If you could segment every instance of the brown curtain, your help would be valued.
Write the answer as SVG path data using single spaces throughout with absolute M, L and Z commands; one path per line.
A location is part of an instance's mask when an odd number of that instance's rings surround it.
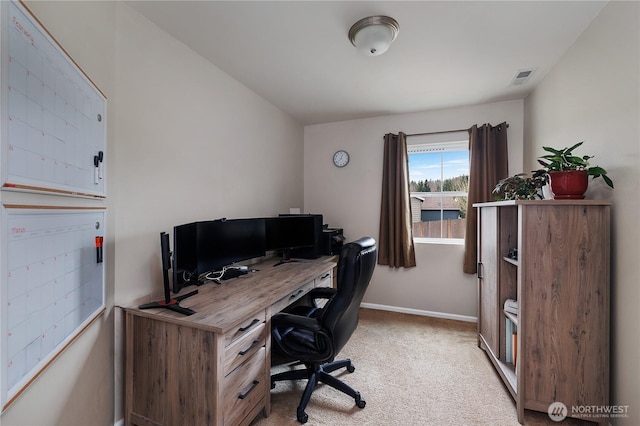
M 387 133 L 384 137 L 384 156 L 382 194 L 378 251 L 378 264 L 393 267 L 416 267 L 411 215 L 408 158 L 405 134 L 401 132 L 397 135 Z
M 470 172 L 469 183 L 467 216 L 465 238 L 464 262 L 463 269 L 464 273 L 475 274 L 477 270 L 477 208 L 472 207 L 474 203 L 493 201 L 492 191 L 499 180 L 508 176 L 507 139 L 507 123 L 503 123 L 493 127 L 487 123 L 479 127 L 475 125 L 469 129 Z

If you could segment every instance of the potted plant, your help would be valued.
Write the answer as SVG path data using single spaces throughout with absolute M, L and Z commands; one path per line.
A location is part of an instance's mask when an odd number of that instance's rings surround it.
M 594 156 L 577 156 L 573 154 L 574 150 L 583 144 L 583 140 L 570 148 L 556 149 L 549 147 L 542 148 L 549 153 L 538 158 L 538 161 L 544 168 L 549 177 L 551 188 L 555 199 L 583 199 L 588 185 L 588 177 L 596 178 L 601 177 L 609 187 L 614 188 L 612 180 L 608 177 L 605 169 L 598 166 L 590 166 L 589 161 Z
M 492 192 L 496 201 L 511 200 L 533 200 L 542 198 L 541 189 L 546 183 L 546 171 L 542 170 L 533 171 L 533 177 L 528 176 L 524 173 L 520 173 L 500 180 L 495 187 Z

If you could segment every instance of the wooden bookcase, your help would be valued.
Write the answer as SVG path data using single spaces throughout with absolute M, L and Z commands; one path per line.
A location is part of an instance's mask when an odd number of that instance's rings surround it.
M 609 405 L 610 205 L 608 201 L 585 200 L 523 200 L 474 204 L 478 209 L 478 344 L 487 354 L 516 403 L 518 421 L 522 424 L 525 409 L 547 412 L 551 403 L 560 402 L 567 406 L 567 417 L 584 417 L 578 407 L 592 406 L 605 407 Z M 503 310 L 506 299 L 516 299 L 518 311 L 515 315 Z M 601 415 L 591 416 L 588 420 L 606 424 L 609 420 Z M 509 320 L 518 334 L 512 339 L 507 334 Z M 509 350 L 516 351 L 512 361 L 508 360 Z M 513 254 L 513 249 L 517 249 L 517 259 Z

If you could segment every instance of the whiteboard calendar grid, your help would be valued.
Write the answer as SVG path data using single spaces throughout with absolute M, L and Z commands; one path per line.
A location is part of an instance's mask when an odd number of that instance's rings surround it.
M 106 157 L 106 99 L 62 49 L 21 5 L 15 2 L 3 2 L 2 36 L 7 38 L 2 56 L 3 65 L 2 88 L 3 103 L 2 122 L 4 129 L 2 135 L 2 176 L 4 189 L 39 191 L 64 192 L 76 195 L 97 196 L 104 197 L 106 193 L 106 177 L 104 173 Z M 100 154 L 100 173 L 98 178 L 93 158 Z
M 2 347 L 0 352 L 2 393 L 2 404 L 23 390 L 69 342 L 77 336 L 87 323 L 91 321 L 104 310 L 104 263 L 97 260 L 95 238 L 105 234 L 105 209 L 17 209 L 4 207 L 2 213 L 2 261 L 0 269 L 2 278 L 0 300 Z

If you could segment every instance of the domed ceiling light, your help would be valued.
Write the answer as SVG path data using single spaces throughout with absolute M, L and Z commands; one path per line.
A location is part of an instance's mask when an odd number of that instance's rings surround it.
M 399 31 L 399 25 L 397 21 L 392 18 L 385 16 L 371 16 L 360 20 L 353 25 L 349 31 L 348 36 L 352 44 L 363 54 L 367 56 L 377 56 L 385 52 L 396 38 Z

